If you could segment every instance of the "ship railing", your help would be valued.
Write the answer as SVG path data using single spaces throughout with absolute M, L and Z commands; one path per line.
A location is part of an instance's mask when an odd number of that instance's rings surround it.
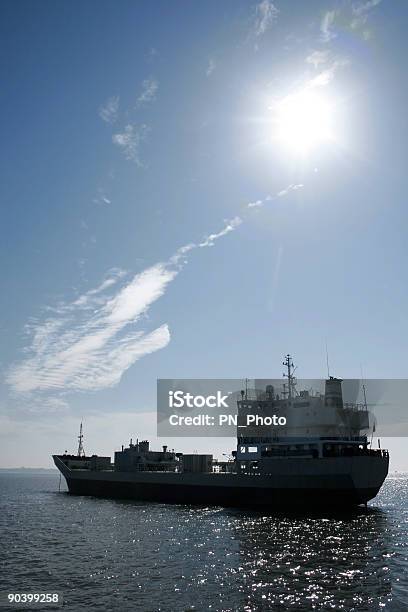
M 365 404 L 361 403 L 354 403 L 348 402 L 350 403 L 343 403 L 343 407 L 344 409 L 357 412 L 368 411 L 368 409 Z
M 389 457 L 388 450 L 384 449 L 380 449 L 360 448 L 357 446 L 348 447 L 346 446 L 337 446 L 335 445 L 330 448 L 323 448 L 323 457 L 354 457 L 359 456 L 382 457 Z
M 248 400 L 264 401 L 269 400 L 271 399 L 271 395 L 264 390 L 252 388 L 246 390 L 244 395 L 242 396 L 241 396 L 243 401 Z
M 264 401 L 270 401 L 272 398 L 272 394 L 264 389 L 254 388 L 250 388 L 244 391 L 244 395 L 241 395 L 238 399 L 243 401 L 247 400 Z M 295 390 L 293 394 L 295 398 L 301 399 L 302 398 L 306 400 L 312 398 L 324 398 L 324 394 L 319 391 L 312 389 L 307 389 L 300 391 Z M 274 387 L 273 398 L 282 400 L 287 399 L 288 392 L 284 388 Z M 302 391 L 307 392 L 308 395 L 302 396 Z

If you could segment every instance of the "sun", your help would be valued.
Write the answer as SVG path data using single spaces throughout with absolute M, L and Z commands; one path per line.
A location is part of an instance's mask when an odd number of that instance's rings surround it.
M 312 91 L 307 90 L 286 97 L 275 105 L 276 136 L 283 145 L 295 153 L 304 154 L 319 145 L 333 138 L 333 117 L 332 106 L 326 98 Z

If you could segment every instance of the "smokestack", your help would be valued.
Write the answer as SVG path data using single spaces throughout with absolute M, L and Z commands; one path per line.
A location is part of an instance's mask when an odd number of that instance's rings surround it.
M 343 379 L 339 379 L 331 376 L 326 380 L 325 387 L 325 406 L 334 406 L 339 408 L 343 408 L 342 388 L 341 384 Z

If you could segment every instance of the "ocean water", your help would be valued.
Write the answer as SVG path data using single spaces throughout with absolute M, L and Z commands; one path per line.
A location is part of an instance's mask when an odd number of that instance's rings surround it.
M 356 511 L 337 516 L 275 516 L 265 513 L 219 508 L 141 503 L 69 496 L 65 491 L 58 492 L 59 474 L 1 473 L 0 481 L 0 591 L 60 592 L 64 595 L 64 610 L 164 611 L 169 612 L 193 610 L 232 611 L 299 610 L 408 610 L 408 475 L 390 475 L 379 494 L 367 511 Z

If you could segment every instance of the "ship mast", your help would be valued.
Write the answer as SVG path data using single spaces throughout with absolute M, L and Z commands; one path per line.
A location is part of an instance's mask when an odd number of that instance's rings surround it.
M 83 426 L 81 421 L 80 426 L 78 438 L 78 445 L 77 456 L 80 457 L 85 457 L 85 453 L 83 445 Z
M 365 381 L 363 375 L 363 370 L 362 365 L 360 365 L 361 373 L 362 386 L 364 402 L 364 406 L 366 411 L 368 410 L 367 403 L 366 390 Z
M 288 379 L 288 400 L 290 401 L 294 395 L 295 387 L 295 377 L 293 373 L 295 368 L 290 354 L 287 354 L 285 360 L 282 364 L 287 367 L 287 372 L 282 375 Z

